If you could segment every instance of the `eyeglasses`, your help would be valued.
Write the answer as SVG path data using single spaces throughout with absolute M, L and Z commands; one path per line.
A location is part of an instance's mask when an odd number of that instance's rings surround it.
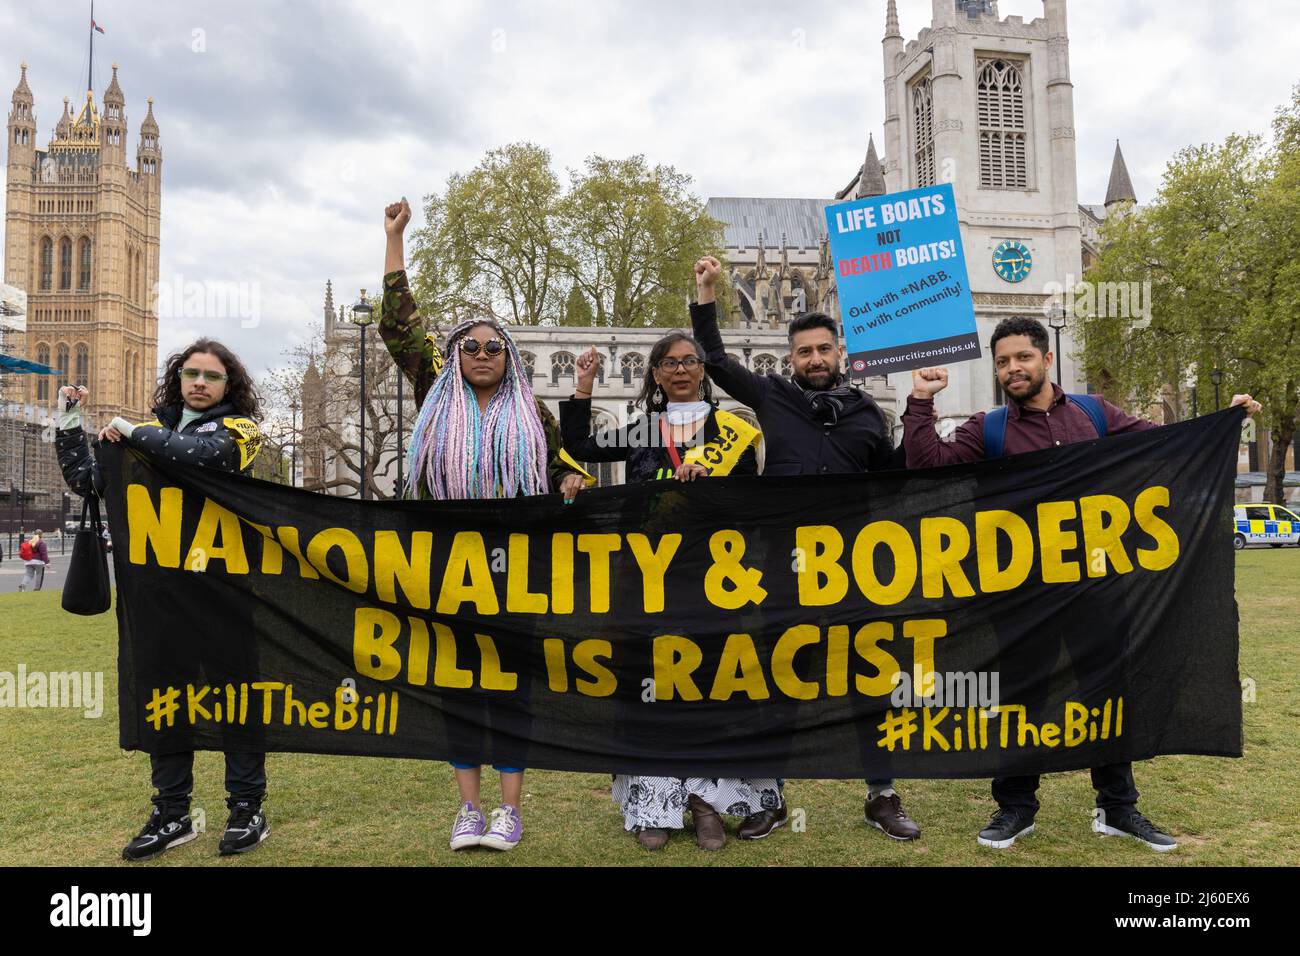
M 482 349 L 488 357 L 495 357 L 503 353 L 507 347 L 505 341 L 499 338 L 491 338 L 482 343 L 475 339 L 468 337 L 460 341 L 459 348 L 468 355 L 476 355 Z
M 692 371 L 697 368 L 702 364 L 700 359 L 695 356 L 688 356 L 682 359 L 674 358 L 665 358 L 659 361 L 657 366 L 660 371 L 672 373 L 680 367 L 684 368 L 688 371 Z
M 228 374 L 212 370 L 203 370 L 186 367 L 182 367 L 178 373 L 180 378 L 186 381 L 195 381 L 201 377 L 208 383 L 216 383 L 224 381 L 228 379 Z

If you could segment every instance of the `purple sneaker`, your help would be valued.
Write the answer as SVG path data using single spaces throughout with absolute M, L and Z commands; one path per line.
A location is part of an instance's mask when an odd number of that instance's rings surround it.
M 450 849 L 455 850 L 479 845 L 483 836 L 486 827 L 483 815 L 470 803 L 466 802 L 460 810 L 454 824 L 450 842 Z
M 517 845 L 522 834 L 522 823 L 516 808 L 504 805 L 491 812 L 491 826 L 479 841 L 480 845 L 503 851 L 512 849 Z

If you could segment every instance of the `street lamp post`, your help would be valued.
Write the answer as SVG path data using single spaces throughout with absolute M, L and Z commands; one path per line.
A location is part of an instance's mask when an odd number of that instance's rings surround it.
M 22 437 L 21 482 L 19 494 L 20 540 L 25 530 L 25 509 L 26 487 L 27 455 L 27 430 L 25 424 L 19 427 Z
M 1215 389 L 1215 411 L 1220 411 L 1220 387 L 1223 377 L 1222 370 L 1215 366 L 1210 373 L 1210 377 Z
M 373 310 L 366 299 L 366 290 L 362 289 L 357 303 L 353 306 L 349 320 L 360 328 L 360 494 L 362 500 L 367 500 L 366 457 L 366 330 L 373 318 Z
M 394 497 L 400 498 L 404 495 L 403 484 L 403 459 L 404 455 L 403 412 L 403 382 L 404 374 L 401 368 L 396 368 L 397 388 L 397 478 Z
M 297 400 L 295 398 L 291 403 L 292 422 L 291 429 L 291 436 L 292 440 L 291 449 L 291 464 L 290 483 L 291 487 L 296 487 L 296 461 L 298 445 L 297 436 L 297 415 L 299 407 Z
M 1057 385 L 1063 387 L 1062 382 L 1061 332 L 1066 324 L 1066 311 L 1060 303 L 1054 303 L 1049 310 L 1049 324 L 1055 334 L 1055 360 Z

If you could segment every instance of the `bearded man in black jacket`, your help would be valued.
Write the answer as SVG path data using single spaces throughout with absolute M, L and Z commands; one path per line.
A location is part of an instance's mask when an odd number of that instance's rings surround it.
M 791 379 L 776 374 L 758 375 L 727 355 L 716 318 L 715 285 L 722 266 L 716 258 L 707 255 L 695 264 L 697 301 L 690 306 L 694 335 L 705 351 L 707 372 L 716 384 L 756 413 L 766 446 L 764 476 L 784 476 L 855 473 L 906 467 L 902 449 L 895 449 L 887 417 L 869 394 L 848 382 L 840 367 L 845 357 L 835 321 L 823 313 L 809 313 L 796 317 L 789 325 Z M 905 813 L 891 779 L 867 780 L 866 822 L 896 840 L 911 840 L 920 837 L 920 827 Z M 784 799 L 781 806 L 746 818 L 739 831 L 740 838 L 760 839 L 785 822 L 788 812 Z

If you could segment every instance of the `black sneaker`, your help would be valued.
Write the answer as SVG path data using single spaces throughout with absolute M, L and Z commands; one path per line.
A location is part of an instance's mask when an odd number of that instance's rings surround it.
M 1157 852 L 1169 852 L 1179 845 L 1174 838 L 1157 827 L 1134 807 L 1117 810 L 1108 810 L 1096 813 L 1093 822 L 1093 830 L 1105 836 L 1119 836 L 1132 838 L 1144 843 Z
M 188 814 L 181 816 L 164 816 L 160 809 L 154 808 L 145 826 L 137 835 L 122 851 L 122 858 L 129 861 L 139 861 L 156 856 L 168 849 L 194 840 L 198 835 Z
M 238 801 L 233 806 L 218 848 L 220 855 L 225 856 L 247 852 L 256 848 L 269 837 L 269 825 L 260 805 L 251 801 Z
M 989 825 L 978 833 L 977 839 L 978 845 L 1001 849 L 1011 847 L 1018 837 L 1033 833 L 1035 814 L 1028 810 L 1016 808 L 999 808 L 992 818 Z

